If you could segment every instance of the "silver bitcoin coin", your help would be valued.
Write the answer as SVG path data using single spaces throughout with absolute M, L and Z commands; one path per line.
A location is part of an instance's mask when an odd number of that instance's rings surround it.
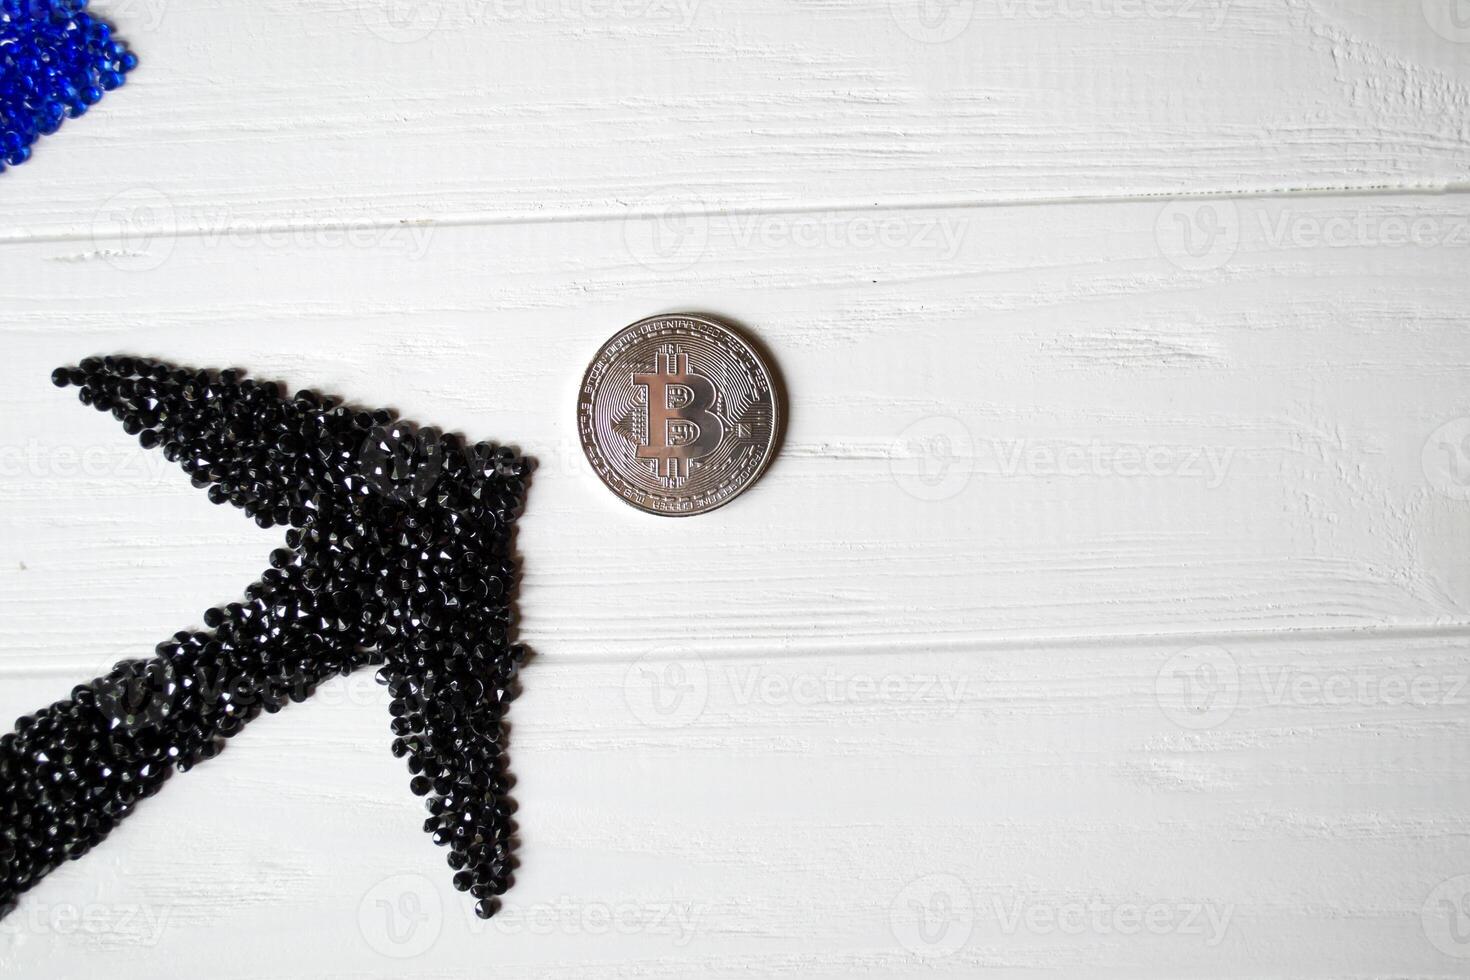
M 584 374 L 578 402 L 578 432 L 586 457 L 603 483 L 629 504 L 650 513 L 668 516 L 688 516 L 708 512 L 732 500 L 757 480 L 776 450 L 781 408 L 772 373 L 758 352 L 730 327 L 703 316 L 673 314 L 644 319 L 620 331 L 603 345 Z

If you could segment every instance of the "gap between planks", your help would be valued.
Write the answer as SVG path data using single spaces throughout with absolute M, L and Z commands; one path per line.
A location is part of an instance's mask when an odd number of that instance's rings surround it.
M 1237 643 L 1305 642 L 1310 643 L 1366 643 L 1399 640 L 1470 640 L 1470 621 L 1433 626 L 1415 625 L 1389 625 L 1369 627 L 1327 627 L 1292 629 L 1196 630 L 1143 633 L 1076 634 L 1013 638 L 974 636 L 922 636 L 844 641 L 795 641 L 801 647 L 778 657 L 783 664 L 802 660 L 869 656 L 875 653 L 943 653 L 966 649 L 982 652 L 1094 650 L 1110 647 L 1149 648 Z M 0 663 L 0 678 L 40 678 L 72 675 L 96 668 L 96 663 L 61 662 L 44 664 Z M 593 665 L 612 667 L 632 664 L 649 656 L 645 647 L 630 652 L 605 655 L 567 654 L 537 654 L 558 666 Z M 737 662 L 747 660 L 769 660 L 770 643 L 733 644 L 725 641 L 717 647 L 698 650 L 698 658 L 707 662 Z M 536 645 L 523 637 L 535 651 Z
M 1470 195 L 1470 182 L 1392 186 L 1352 185 L 1240 191 L 1220 190 L 1175 193 L 1164 191 L 1139 194 L 1044 197 L 1005 199 L 922 199 L 864 205 L 846 201 L 825 201 L 802 206 L 692 207 L 679 214 L 690 217 L 730 216 L 745 217 L 838 213 L 875 214 L 951 210 L 990 210 L 1013 208 L 1123 205 L 1157 203 L 1173 200 L 1257 200 L 1335 198 L 1381 198 Z M 182 227 L 170 231 L 170 238 L 184 239 L 240 233 L 275 234 L 308 231 L 381 230 L 402 227 L 463 228 L 517 226 L 546 226 L 655 219 L 669 215 L 667 206 L 650 208 L 600 209 L 561 213 L 527 212 L 492 215 L 465 215 L 445 217 L 413 217 L 351 221 L 313 220 L 290 222 L 242 222 L 222 228 Z M 30 235 L 23 229 L 8 232 L 0 229 L 0 245 L 57 244 L 97 240 L 95 229 Z

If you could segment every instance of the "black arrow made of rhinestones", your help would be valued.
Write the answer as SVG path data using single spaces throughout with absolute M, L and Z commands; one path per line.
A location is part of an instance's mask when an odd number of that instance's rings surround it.
M 119 662 L 108 675 L 72 689 L 70 697 L 19 719 L 0 740 L 0 916 L 49 871 L 88 852 L 171 775 L 212 757 L 251 720 L 309 697 L 321 681 L 372 664 L 389 690 L 393 755 L 407 760 L 412 793 L 428 798 L 425 830 L 448 851 L 454 886 L 476 898 L 476 914 L 488 918 L 511 881 L 515 829 L 502 721 L 527 651 L 515 642 L 511 600 L 518 574 L 512 538 L 531 465 L 512 450 L 406 425 L 385 411 L 362 412 L 304 390 L 289 398 L 274 384 L 245 379 L 238 371 L 205 372 L 121 356 L 86 359 L 51 376 L 57 387 L 77 386 L 81 402 L 112 413 L 145 449 L 159 448 L 217 503 L 238 506 L 263 527 L 287 526 L 285 546 L 270 553 L 270 566 L 238 601 L 204 612 L 204 630 L 183 630 L 157 646 L 154 657 Z

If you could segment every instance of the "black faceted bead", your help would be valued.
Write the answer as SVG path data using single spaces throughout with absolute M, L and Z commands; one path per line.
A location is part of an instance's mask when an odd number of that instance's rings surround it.
M 182 631 L 158 646 L 154 659 L 121 662 L 106 676 L 75 688 L 70 699 L 18 720 L 13 732 L 0 737 L 0 915 L 49 870 L 86 852 L 171 775 L 212 757 L 250 721 L 307 698 L 325 679 L 373 664 L 391 693 L 392 753 L 408 762 L 411 793 L 426 797 L 425 832 L 449 851 L 455 886 L 477 898 L 476 914 L 489 917 L 506 886 L 514 833 L 502 741 L 502 720 L 527 650 L 512 641 L 510 603 L 517 572 L 511 535 L 529 465 L 512 450 L 413 428 L 386 411 L 353 411 L 308 390 L 287 399 L 277 385 L 256 382 L 231 369 L 216 374 L 118 355 L 86 360 L 51 373 L 52 384 L 77 386 L 80 401 L 112 414 L 145 449 L 161 448 L 215 504 L 231 503 L 262 527 L 285 526 L 287 546 L 270 553 L 270 568 L 245 590 L 244 600 L 204 611 L 205 632 Z

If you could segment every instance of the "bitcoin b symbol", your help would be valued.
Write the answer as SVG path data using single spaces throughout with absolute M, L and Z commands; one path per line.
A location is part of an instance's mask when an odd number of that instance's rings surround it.
M 652 373 L 632 375 L 632 384 L 645 388 L 647 393 L 648 443 L 637 447 L 636 454 L 639 459 L 654 460 L 659 474 L 676 484 L 688 478 L 690 463 L 715 451 L 723 440 L 725 431 L 723 422 L 713 411 L 717 395 L 714 384 L 707 378 L 690 370 L 687 353 L 656 352 Z
M 583 449 L 596 476 L 623 501 L 647 513 L 680 517 L 706 513 L 730 501 L 752 485 L 775 453 L 782 412 L 770 368 L 743 337 L 725 324 L 696 314 L 671 314 L 641 319 L 606 341 L 586 370 L 577 404 L 578 431 Z

